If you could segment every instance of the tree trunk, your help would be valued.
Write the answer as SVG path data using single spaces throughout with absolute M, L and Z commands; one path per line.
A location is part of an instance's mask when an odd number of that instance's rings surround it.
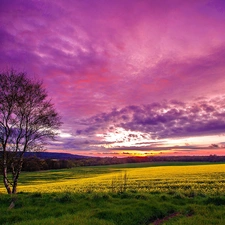
M 10 184 L 7 177 L 7 165 L 6 160 L 4 157 L 3 168 L 3 181 L 8 194 L 12 194 L 12 191 L 10 187 Z
M 8 194 L 12 194 L 12 193 L 9 183 L 7 179 L 7 177 L 2 178 L 4 179 L 4 184 Z
M 22 169 L 23 161 L 23 154 L 25 153 L 23 153 L 20 158 L 20 159 L 18 163 L 18 167 L 16 172 L 14 173 L 13 178 L 13 183 L 12 194 L 16 194 L 17 192 L 17 188 L 18 180 L 20 173 Z
M 23 159 L 23 157 L 21 157 L 19 162 L 17 171 L 15 173 L 14 171 L 13 178 L 13 185 L 11 194 L 12 198 L 11 199 L 11 203 L 9 207 L 9 209 L 11 209 L 15 207 L 16 201 L 17 188 L 18 180 L 20 173 L 22 169 Z
M 16 179 L 13 183 L 12 194 L 16 194 L 17 192 L 17 183 L 18 179 Z

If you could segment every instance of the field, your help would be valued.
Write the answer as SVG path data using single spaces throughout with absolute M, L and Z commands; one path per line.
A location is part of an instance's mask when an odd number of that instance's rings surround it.
M 225 164 L 193 163 L 143 163 L 139 164 L 129 164 L 108 166 L 88 167 L 80 167 L 64 170 L 21 173 L 16 206 L 14 210 L 8 210 L 10 199 L 7 195 L 2 183 L 0 185 L 0 199 L 1 203 L 0 210 L 0 224 L 15 224 L 19 225 L 26 224 L 88 224 L 92 225 L 97 224 L 123 225 L 150 224 L 225 224 Z

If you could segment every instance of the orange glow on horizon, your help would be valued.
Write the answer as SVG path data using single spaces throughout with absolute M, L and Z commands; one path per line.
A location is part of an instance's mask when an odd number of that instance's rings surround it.
M 86 151 L 79 150 L 81 151 L 67 150 L 50 150 L 46 151 L 48 152 L 69 153 L 70 154 L 87 156 L 94 157 L 116 157 L 120 158 L 127 157 L 135 157 L 156 156 L 201 156 L 216 155 L 221 156 L 225 155 L 225 148 L 222 148 L 218 149 L 212 149 L 182 150 L 178 149 L 166 150 L 162 150 L 158 151 L 154 150 L 142 150 L 144 151 L 138 150 L 108 150 L 104 152 L 99 151 L 95 150 L 84 152 Z

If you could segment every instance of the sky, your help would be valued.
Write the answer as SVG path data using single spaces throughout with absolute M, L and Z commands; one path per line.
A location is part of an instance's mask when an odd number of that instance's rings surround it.
M 0 70 L 4 71 L 13 68 L 18 71 L 25 71 L 28 76 L 42 80 L 49 97 L 54 104 L 57 111 L 61 116 L 63 124 L 60 130 L 58 139 L 47 146 L 47 151 L 62 152 L 93 156 L 113 156 L 117 157 L 130 156 L 174 155 L 208 155 L 212 154 L 225 155 L 225 20 L 225 0 L 219 0 L 101 0 L 0 0 Z

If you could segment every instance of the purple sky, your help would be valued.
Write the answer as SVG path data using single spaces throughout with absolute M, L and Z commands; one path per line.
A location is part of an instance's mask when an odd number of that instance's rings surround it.
M 48 149 L 52 151 L 62 151 L 90 155 L 150 155 L 155 153 L 184 155 L 205 154 L 224 154 L 225 140 L 225 0 L 113 0 L 109 1 L 101 0 L 38 0 L 0 0 L 0 71 L 6 70 L 12 67 L 19 71 L 26 71 L 29 76 L 34 76 L 42 80 L 57 110 L 61 114 L 63 123 L 60 136 Z

